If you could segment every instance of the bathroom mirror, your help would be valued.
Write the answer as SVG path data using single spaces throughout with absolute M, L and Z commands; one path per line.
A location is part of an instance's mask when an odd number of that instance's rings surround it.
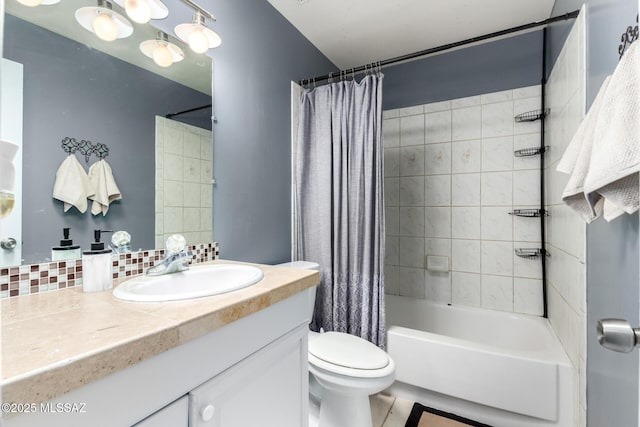
M 28 264 L 50 261 L 52 247 L 60 245 L 63 227 L 71 227 L 71 239 L 84 250 L 89 247 L 95 229 L 128 231 L 132 234 L 131 249 L 151 249 L 156 247 L 156 152 L 156 117 L 210 105 L 212 100 L 212 66 L 210 57 L 193 53 L 173 35 L 169 34 L 170 41 L 181 46 L 185 55 L 184 60 L 164 69 L 140 52 L 139 44 L 146 39 L 155 39 L 158 30 L 152 24 L 133 24 L 133 36 L 111 42 L 102 41 L 77 23 L 74 16 L 76 9 L 97 4 L 88 0 L 64 0 L 56 4 L 27 7 L 14 0 L 6 0 L 3 45 L 3 58 L 23 65 L 23 131 L 22 172 L 22 264 Z M 65 137 L 105 144 L 109 148 L 108 161 L 123 199 L 112 203 L 106 216 L 91 214 L 90 208 L 83 214 L 73 207 L 64 214 L 62 202 L 53 199 L 52 192 L 57 169 L 67 156 L 60 145 Z M 211 132 L 211 107 L 175 116 L 171 120 Z M 75 153 L 76 157 L 86 170 L 99 158 Z M 211 193 L 210 179 L 202 186 L 201 193 Z M 210 231 L 203 233 L 192 233 L 194 239 L 212 235 Z M 164 140 L 173 141 L 177 135 L 165 135 Z M 114 4 L 112 9 L 124 15 L 124 11 Z M 169 189 L 163 189 L 163 197 L 170 196 Z M 188 240 L 189 244 L 205 242 Z M 109 242 L 110 238 L 107 234 L 104 241 Z

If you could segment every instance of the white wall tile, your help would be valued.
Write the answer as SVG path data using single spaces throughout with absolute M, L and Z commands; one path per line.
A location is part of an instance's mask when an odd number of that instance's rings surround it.
M 519 88 L 513 90 L 513 99 L 515 100 L 524 98 L 537 97 L 541 96 L 541 85 L 535 85 L 531 86 Z
M 423 145 L 425 141 L 424 115 L 421 114 L 416 116 L 402 117 L 400 120 L 400 145 L 402 146 Z
M 185 207 L 189 207 L 198 208 L 202 206 L 201 184 L 185 182 L 183 188 L 183 202 Z
M 400 207 L 399 212 L 400 217 L 399 234 L 401 236 L 425 237 L 425 207 Z
M 425 299 L 425 279 L 424 270 L 415 268 L 399 267 L 399 295 L 420 299 Z
M 201 182 L 201 164 L 200 159 L 191 158 L 187 157 L 184 157 L 184 182 Z
M 212 185 L 210 184 L 200 184 L 201 195 L 200 198 L 200 206 L 203 207 L 207 208 L 212 207 Z M 187 183 L 186 186 L 188 185 Z
M 433 175 L 424 177 L 425 183 L 425 206 L 449 206 L 451 203 L 451 175 Z
M 516 278 L 514 280 L 514 311 L 520 313 L 542 316 L 543 311 L 542 280 Z
M 481 306 L 481 276 L 478 274 L 455 272 L 451 272 L 452 282 L 452 303 L 469 306 Z
M 385 294 L 392 295 L 399 295 L 399 267 L 389 265 L 385 265 L 384 279 L 385 281 Z
M 451 238 L 451 207 L 428 207 L 424 209 L 425 215 L 424 224 L 425 222 L 425 237 L 432 238 Z
M 184 203 L 183 195 L 184 193 L 184 182 L 180 181 L 171 181 L 167 180 L 164 184 L 164 206 L 175 207 L 182 207 Z
M 513 168 L 514 159 L 513 146 L 513 136 L 505 136 L 507 137 L 487 138 L 482 140 L 482 171 L 511 171 Z
M 387 119 L 383 120 L 383 129 L 384 147 L 396 147 L 400 146 L 400 118 L 395 118 L 393 119 Z
M 191 232 L 200 231 L 201 220 L 200 215 L 200 207 L 194 208 L 189 208 L 185 207 L 183 213 L 184 224 L 183 231 Z
M 451 237 L 461 239 L 480 239 L 480 207 L 452 207 L 451 232 Z
M 418 106 L 413 106 L 409 107 L 401 108 L 398 110 L 400 118 L 401 117 L 419 115 L 424 113 L 424 109 L 423 105 L 416 105 Z
M 540 259 L 529 259 L 520 257 L 515 254 L 515 248 L 540 248 L 540 243 L 522 242 L 515 241 L 514 244 L 513 263 L 514 267 L 514 276 L 522 278 L 541 279 L 542 277 L 542 269 Z
M 540 145 L 540 132 L 536 133 L 517 135 L 514 136 L 514 151 L 529 148 L 538 148 Z M 534 169 L 539 170 L 540 166 L 540 156 L 515 157 L 514 155 L 513 162 L 514 170 Z
M 474 107 L 469 107 L 456 109 L 452 110 L 452 141 L 478 139 L 482 137 L 482 106 L 476 106 Z
M 539 112 L 541 109 L 541 97 L 534 97 L 530 98 L 519 99 L 514 101 L 514 117 L 521 114 L 533 112 Z M 518 134 L 539 133 L 541 128 L 539 119 L 535 121 L 521 122 L 514 122 L 514 133 Z
M 452 173 L 460 173 L 479 172 L 481 169 L 481 140 L 474 140 L 456 141 L 452 143 Z
M 510 101 L 491 104 L 484 104 L 482 107 L 482 138 L 489 138 L 513 135 L 514 125 L 513 102 Z
M 524 171 L 517 171 L 513 172 L 513 202 L 514 206 L 540 206 L 540 170 L 526 170 Z
M 200 229 L 202 231 L 212 231 L 213 227 L 212 216 L 212 208 L 201 208 L 200 211 L 201 212 L 200 216 L 201 220 Z
M 210 184 L 213 176 L 212 170 L 213 166 L 213 164 L 211 160 L 200 160 L 200 171 L 201 173 L 200 182 L 204 184 Z
M 447 142 L 451 141 L 451 134 L 452 124 L 451 111 L 447 110 L 443 111 L 425 114 L 425 143 L 429 144 L 434 143 Z
M 425 298 L 431 301 L 448 304 L 451 303 L 452 296 L 451 283 L 451 274 L 448 272 L 439 272 L 425 271 Z
M 480 174 L 455 174 L 450 178 L 452 179 L 451 192 L 451 201 L 453 206 L 480 206 Z
M 425 255 L 446 256 L 450 258 L 451 256 L 451 239 L 425 238 Z M 448 264 L 451 265 L 451 263 Z
M 384 178 L 384 190 L 385 206 L 399 206 L 400 202 L 400 178 Z
M 506 90 L 504 91 L 489 93 L 481 95 L 481 103 L 484 104 L 496 103 L 505 101 L 509 101 L 513 99 L 513 90 Z
M 183 231 L 183 207 L 165 207 L 164 212 L 164 233 L 177 233 Z
M 400 220 L 399 207 L 385 207 L 385 233 L 388 235 L 394 235 L 396 236 L 400 234 L 399 228 Z
M 389 149 L 384 149 L 384 173 L 385 177 L 396 177 L 400 175 L 400 149 L 396 148 Z
M 397 236 L 386 235 L 385 240 L 385 244 L 386 248 L 385 253 L 385 264 L 390 265 L 400 265 L 400 259 L 399 255 L 400 247 L 400 238 Z
M 490 173 L 483 173 L 481 177 L 481 202 L 483 206 L 512 206 L 512 172 L 492 172 Z
M 425 262 L 425 253 L 424 255 L 425 243 L 424 238 L 406 237 L 399 237 L 399 265 L 406 267 L 424 268 Z
M 400 150 L 400 176 L 425 175 L 425 145 L 421 146 L 403 147 Z
M 482 207 L 481 212 L 481 238 L 484 240 L 496 240 L 513 241 L 513 224 L 514 218 L 509 213 L 511 212 L 511 208 L 507 207 Z
M 164 160 L 164 179 L 169 180 L 182 181 L 184 178 L 184 163 L 182 155 L 170 154 L 165 149 Z
M 480 241 L 476 240 L 464 240 L 454 239 L 451 241 L 452 247 L 452 260 L 451 258 L 452 271 L 475 273 L 480 273 Z
M 481 276 L 481 306 L 485 308 L 506 311 L 513 311 L 513 278 L 506 276 L 498 276 L 484 275 Z
M 383 119 L 387 119 L 396 118 L 400 117 L 399 113 L 399 109 L 390 109 L 392 110 L 387 110 L 383 111 Z
M 399 186 L 400 192 L 400 206 L 424 206 L 425 200 L 425 190 L 424 186 L 425 182 L 424 176 L 413 176 L 409 177 L 401 177 Z
M 507 242 L 482 241 L 481 248 L 481 272 L 484 274 L 509 276 L 513 276 L 513 242 Z
M 513 216 L 513 240 L 524 242 L 537 242 L 541 241 L 540 218 L 532 217 L 525 217 Z
M 451 108 L 454 109 L 468 107 L 477 106 L 481 104 L 481 97 L 479 94 L 478 96 L 474 96 L 462 98 L 453 99 L 451 102 Z
M 447 100 L 443 101 L 426 104 L 424 106 L 424 113 L 429 113 L 441 111 L 450 110 L 451 108 L 451 101 Z
M 451 171 L 451 143 L 440 143 L 438 144 L 431 144 L 424 146 L 424 158 L 425 162 L 423 171 L 425 175 L 444 174 L 449 174 Z

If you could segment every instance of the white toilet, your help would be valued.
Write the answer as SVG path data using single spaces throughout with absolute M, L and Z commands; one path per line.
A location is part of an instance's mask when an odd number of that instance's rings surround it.
M 359 337 L 344 333 L 336 332 L 317 333 L 309 330 L 309 351 L 310 393 L 321 401 L 319 415 L 318 427 L 371 427 L 372 423 L 369 400 L 369 396 L 385 389 L 393 383 L 395 378 L 395 364 L 388 354 L 373 344 Z M 284 267 L 319 270 L 319 265 L 313 262 L 297 261 L 280 265 Z M 309 315 L 312 316 L 315 302 L 316 287 L 310 293 Z

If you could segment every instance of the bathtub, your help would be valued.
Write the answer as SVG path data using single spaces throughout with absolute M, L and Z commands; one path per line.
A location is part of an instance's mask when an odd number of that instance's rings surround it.
M 570 427 L 574 426 L 574 369 L 550 325 L 545 318 L 459 306 L 451 306 L 427 301 L 387 295 L 386 302 L 388 352 L 396 364 L 396 382 L 391 389 L 392 394 L 417 401 L 498 427 L 560 426 Z

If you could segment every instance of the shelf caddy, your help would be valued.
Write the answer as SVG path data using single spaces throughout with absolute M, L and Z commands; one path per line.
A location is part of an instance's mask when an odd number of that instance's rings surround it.
M 547 251 L 540 248 L 515 248 L 515 254 L 519 257 L 529 259 L 538 259 L 542 258 L 543 254 L 547 256 L 551 256 Z
M 532 156 L 539 155 L 548 151 L 549 147 L 545 146 L 544 148 L 540 147 L 528 148 L 517 150 L 514 151 L 514 156 L 517 157 L 528 157 Z
M 546 210 L 542 209 L 514 209 L 513 211 L 508 214 L 510 215 L 522 217 L 535 217 L 548 216 L 548 212 Z
M 542 110 L 536 110 L 523 113 L 515 116 L 515 122 L 531 122 L 543 119 L 551 112 L 549 108 Z

